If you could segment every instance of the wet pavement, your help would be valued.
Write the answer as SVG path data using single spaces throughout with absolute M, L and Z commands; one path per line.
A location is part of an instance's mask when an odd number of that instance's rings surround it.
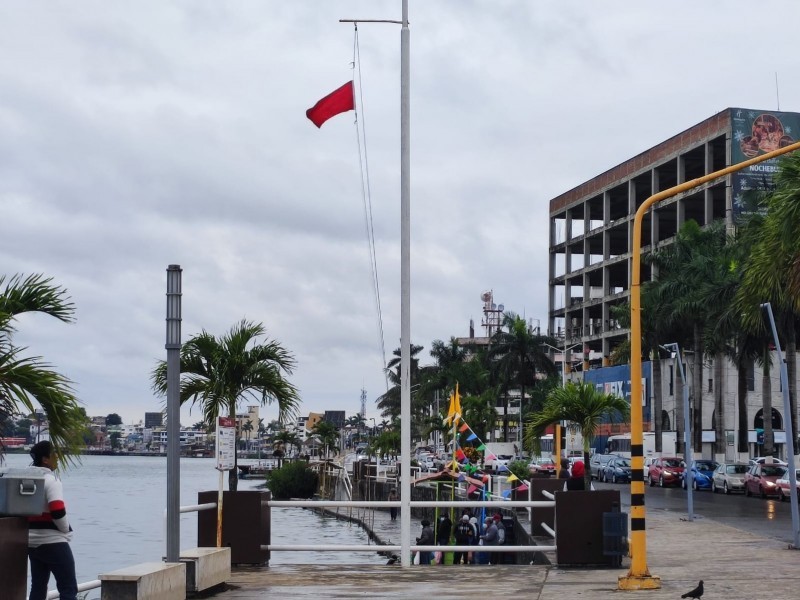
M 701 578 L 705 583 L 704 600 L 716 598 L 737 598 L 783 600 L 800 598 L 800 551 L 790 550 L 785 542 L 740 530 L 703 518 L 688 522 L 684 513 L 655 509 L 647 511 L 647 564 L 651 574 L 660 578 L 662 587 L 656 590 L 622 591 L 618 590 L 618 577 L 627 575 L 629 560 L 625 558 L 622 568 L 581 569 L 534 565 L 419 566 L 404 568 L 398 565 L 306 565 L 235 568 L 227 589 L 214 596 L 226 600 L 239 600 L 261 598 L 301 599 L 322 598 L 434 598 L 438 600 L 477 597 L 514 598 L 523 597 L 538 600 L 560 600 L 576 598 L 677 598 L 695 587 Z M 375 531 L 399 531 L 399 521 L 392 523 L 385 512 L 376 511 L 372 518 Z

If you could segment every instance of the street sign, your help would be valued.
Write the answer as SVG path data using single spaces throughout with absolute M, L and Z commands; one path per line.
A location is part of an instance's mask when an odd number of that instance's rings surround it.
M 232 470 L 235 465 L 236 439 L 235 419 L 227 417 L 218 417 L 216 428 L 216 469 L 222 471 Z

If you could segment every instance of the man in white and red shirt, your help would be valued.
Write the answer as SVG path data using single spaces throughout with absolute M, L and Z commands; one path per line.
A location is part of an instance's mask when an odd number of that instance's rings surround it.
M 76 600 L 77 592 L 74 558 L 69 544 L 72 530 L 68 522 L 61 481 L 52 474 L 57 465 L 56 453 L 50 441 L 42 441 L 33 446 L 30 453 L 33 460 L 33 466 L 40 469 L 44 475 L 45 506 L 41 515 L 28 517 L 29 525 L 29 556 L 32 582 L 29 600 L 45 600 L 48 592 L 47 587 L 51 573 L 55 576 L 57 587 L 61 600 Z

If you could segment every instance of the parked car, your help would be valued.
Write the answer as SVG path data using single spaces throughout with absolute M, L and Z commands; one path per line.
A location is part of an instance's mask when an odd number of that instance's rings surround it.
M 665 487 L 671 485 L 679 485 L 681 480 L 685 465 L 682 460 L 676 457 L 659 457 L 650 466 L 648 476 L 650 487 L 657 484 L 661 487 Z
M 779 497 L 781 501 L 789 500 L 790 496 L 791 483 L 790 480 L 790 470 L 787 468 L 782 476 L 775 481 L 779 489 Z M 795 469 L 796 486 L 800 494 L 800 469 Z
M 621 457 L 613 457 L 602 467 L 600 481 L 609 481 L 613 483 L 622 482 L 629 482 L 631 477 L 631 464 L 630 459 Z
M 555 474 L 556 466 L 553 460 L 549 458 L 541 458 L 534 458 L 528 465 L 530 474 L 536 476 L 551 476 Z
M 786 471 L 786 467 L 778 464 L 762 464 L 756 463 L 750 467 L 744 478 L 745 494 L 747 496 L 757 494 L 763 498 L 770 496 L 779 496 L 780 492 L 776 482 Z
M 743 463 L 721 463 L 714 472 L 712 478 L 712 492 L 715 493 L 722 489 L 726 495 L 734 491 L 744 491 L 744 477 L 748 470 L 750 465 Z
M 694 461 L 690 470 L 684 472 L 682 479 L 682 486 L 685 490 L 690 481 L 694 490 L 711 489 L 712 485 L 713 474 L 719 465 L 716 461 L 699 459 Z
M 600 478 L 603 474 L 603 468 L 605 468 L 607 462 L 613 458 L 616 458 L 617 454 L 592 454 L 591 458 L 589 458 L 589 475 L 591 475 L 592 479 L 596 479 L 600 482 Z
M 612 454 L 595 454 L 591 456 L 589 466 L 591 478 L 600 480 L 603 470 L 608 461 L 619 456 L 618 455 Z
M 751 458 L 749 462 L 751 466 L 754 464 L 775 464 L 783 466 L 787 466 L 788 463 L 777 458 L 769 456 L 765 457 L 761 457 Z
M 501 468 L 503 467 L 508 468 L 509 464 L 515 459 L 513 455 L 500 454 L 502 455 L 497 455 L 492 464 L 494 470 L 496 471 L 505 470 Z

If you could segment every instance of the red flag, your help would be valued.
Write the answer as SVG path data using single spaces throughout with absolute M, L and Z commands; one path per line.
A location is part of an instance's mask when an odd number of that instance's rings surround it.
M 325 121 L 338 114 L 355 109 L 353 87 L 353 81 L 351 80 L 330 94 L 321 99 L 311 108 L 306 111 L 307 116 L 319 129 Z

